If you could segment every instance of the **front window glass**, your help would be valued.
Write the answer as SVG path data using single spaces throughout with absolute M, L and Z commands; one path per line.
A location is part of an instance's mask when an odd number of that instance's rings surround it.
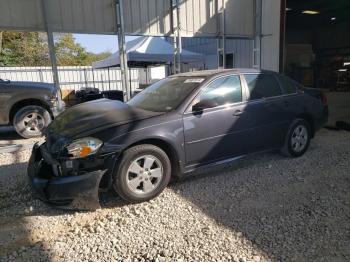
M 176 109 L 192 91 L 193 91 L 206 79 L 198 77 L 172 77 L 170 78 L 166 78 L 155 83 L 150 86 L 127 102 L 129 105 L 140 108 L 146 110 L 158 112 L 167 112 Z
M 216 106 L 218 106 L 240 102 L 242 101 L 242 91 L 241 84 L 239 76 L 224 76 L 226 77 L 221 77 L 215 80 L 203 89 L 199 97 L 196 102 L 197 103 L 204 100 L 209 100 L 215 103 Z
M 277 81 L 274 77 L 273 75 L 265 74 L 249 74 L 245 75 L 246 82 L 247 82 L 250 94 L 249 100 L 254 100 L 263 98 L 267 98 L 282 95 L 281 89 Z

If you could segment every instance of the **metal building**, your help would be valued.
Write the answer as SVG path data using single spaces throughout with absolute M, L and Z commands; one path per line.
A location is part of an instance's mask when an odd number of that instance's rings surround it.
M 178 57 L 183 45 L 189 48 L 196 41 L 202 42 L 202 40 L 188 40 L 188 37 L 199 37 L 212 38 L 209 43 L 197 48 L 208 48 L 208 66 L 232 65 L 238 67 L 255 67 L 278 71 L 280 63 L 280 43 L 283 39 L 281 35 L 281 4 L 286 0 L 0 0 L 0 30 L 43 31 L 47 31 L 50 50 L 50 56 L 54 69 L 56 68 L 55 57 L 53 50 L 54 43 L 52 33 L 57 32 L 106 34 L 118 34 L 119 40 L 119 48 L 122 60 L 121 67 L 125 81 L 127 87 L 127 66 L 125 52 L 125 34 L 134 35 L 166 36 L 174 38 L 174 62 L 181 64 Z M 58 76 L 54 73 L 54 80 L 58 85 Z

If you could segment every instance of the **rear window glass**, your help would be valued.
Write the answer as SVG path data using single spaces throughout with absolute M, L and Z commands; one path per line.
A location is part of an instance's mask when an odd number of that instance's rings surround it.
M 274 77 L 274 76 L 267 74 L 246 74 L 245 77 L 249 90 L 250 93 L 249 100 L 254 100 L 263 98 L 267 98 L 282 95 L 281 89 L 277 81 Z

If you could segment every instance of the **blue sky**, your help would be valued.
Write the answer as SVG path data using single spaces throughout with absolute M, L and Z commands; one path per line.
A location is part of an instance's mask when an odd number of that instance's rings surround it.
M 116 35 L 104 35 L 84 34 L 74 34 L 75 40 L 79 43 L 89 51 L 89 52 L 98 53 L 106 51 L 112 52 L 116 52 L 118 48 L 118 44 L 117 37 Z M 133 39 L 136 37 L 131 36 L 127 36 L 125 41 L 128 41 Z

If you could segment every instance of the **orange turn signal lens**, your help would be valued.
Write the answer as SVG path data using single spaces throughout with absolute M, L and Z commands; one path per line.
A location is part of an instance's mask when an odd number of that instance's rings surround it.
M 89 147 L 86 146 L 82 147 L 82 148 L 80 152 L 80 157 L 84 157 L 88 155 L 92 152 L 92 149 Z

